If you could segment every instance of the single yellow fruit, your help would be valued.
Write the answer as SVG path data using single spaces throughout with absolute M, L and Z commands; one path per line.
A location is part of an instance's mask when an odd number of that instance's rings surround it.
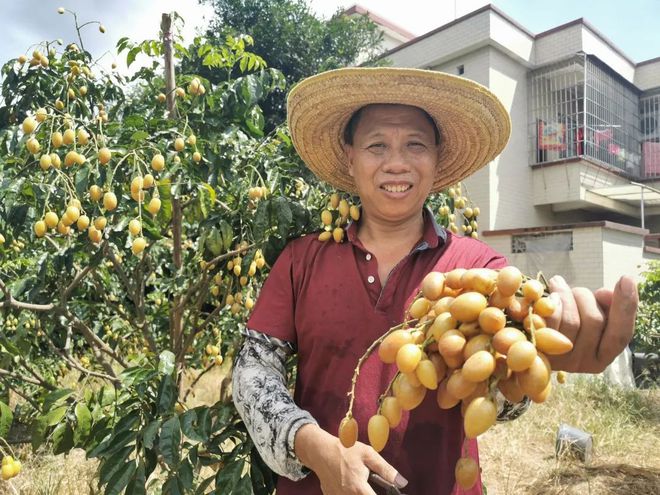
M 47 227 L 45 221 L 41 220 L 38 221 L 34 223 L 34 231 L 36 236 L 39 237 L 43 237 L 47 231 Z
M 142 188 L 144 189 L 148 189 L 154 186 L 155 182 L 154 176 L 153 175 L 148 173 L 143 177 L 143 181 Z
M 95 202 L 96 202 L 100 201 L 103 196 L 103 192 L 102 188 L 97 185 L 91 185 L 89 191 L 91 200 Z
M 89 226 L 90 222 L 90 218 L 86 215 L 81 215 L 77 220 L 76 224 L 79 231 L 83 231 L 87 229 Z
M 52 134 L 51 139 L 51 144 L 52 144 L 54 148 L 59 148 L 63 143 L 63 136 L 61 132 L 57 131 Z
M 70 229 L 69 224 L 66 223 L 64 219 L 63 219 L 58 223 L 57 228 L 58 233 L 62 234 L 63 235 L 67 235 L 70 233 Z
M 106 148 L 108 147 L 104 147 L 100 149 L 99 150 L 98 155 L 98 159 L 100 164 L 103 165 L 107 164 L 111 159 L 112 154 L 110 149 Z
M 103 216 L 98 216 L 94 221 L 94 226 L 96 229 L 101 231 L 104 230 L 107 224 L 107 219 Z
M 112 192 L 106 192 L 103 197 L 103 204 L 105 209 L 110 211 L 115 209 L 117 206 L 117 199 L 116 195 Z
M 78 159 L 78 153 L 72 150 L 72 151 L 67 152 L 65 156 L 64 163 L 65 167 L 70 167 L 77 163 Z
M 193 153 L 193 159 L 195 162 L 199 162 L 202 160 L 202 156 L 201 153 L 200 153 L 196 151 L 196 152 Z
M 174 147 L 176 151 L 182 151 L 185 147 L 185 143 L 183 139 L 184 138 L 178 137 L 180 138 L 176 138 L 174 142 Z
M 357 221 L 359 220 L 360 216 L 360 210 L 358 206 L 352 205 L 350 208 L 349 213 L 352 220 Z
M 153 215 L 157 214 L 161 207 L 161 200 L 157 197 L 153 197 L 149 202 L 146 207 L 149 212 Z
M 357 442 L 358 434 L 358 424 L 356 420 L 352 417 L 346 417 L 342 419 L 339 427 L 338 434 L 340 441 L 344 447 L 349 448 L 353 446 Z
M 332 234 L 333 238 L 336 243 L 341 243 L 344 237 L 344 231 L 345 230 L 340 227 L 336 227 L 332 232 Z
M 44 220 L 46 225 L 49 229 L 52 229 L 56 227 L 59 221 L 58 215 L 54 212 L 50 211 L 45 214 Z
M 83 154 L 79 153 L 76 153 L 75 159 L 75 163 L 78 165 L 82 165 L 85 163 L 86 159 L 86 158 Z
M 40 158 L 39 162 L 40 168 L 44 171 L 48 170 L 52 165 L 52 160 L 50 156 L 51 155 L 45 154 L 40 157 Z
M 36 112 L 35 115 L 36 120 L 40 123 L 45 121 L 48 115 L 48 113 L 46 109 L 42 107 L 43 108 L 39 108 Z
M 30 153 L 34 155 L 38 154 L 41 149 L 41 145 L 40 144 L 36 138 L 30 138 L 26 143 L 26 147 Z
M 90 226 L 88 230 L 88 236 L 91 241 L 95 243 L 99 243 L 102 239 L 102 232 L 99 230 L 94 226 Z
M 159 153 L 159 154 L 154 155 L 154 156 L 151 161 L 151 167 L 156 171 L 161 171 L 164 169 L 165 163 L 165 159 L 163 155 Z
M 368 436 L 371 446 L 379 453 L 386 445 L 389 435 L 389 423 L 387 418 L 380 414 L 370 417 L 368 424 Z
M 132 249 L 133 254 L 137 255 L 143 251 L 147 245 L 146 240 L 142 237 L 138 237 L 133 240 L 131 249 Z
M 57 110 L 62 111 L 65 107 L 65 105 L 63 101 L 59 99 L 56 99 L 55 106 Z
M 477 462 L 473 459 L 468 457 L 463 457 L 458 460 L 455 469 L 455 477 L 458 485 L 465 490 L 468 490 L 474 486 L 478 479 L 479 469 Z
M 102 24 L 98 26 L 100 27 L 98 28 L 101 33 L 105 33 L 106 32 L 106 28 Z
M 470 402 L 466 409 L 464 419 L 464 424 L 465 436 L 468 438 L 475 438 L 486 431 L 495 424 L 497 417 L 497 408 L 495 404 L 491 399 L 484 397 L 477 397 Z
M 189 135 L 187 139 L 187 143 L 192 146 L 195 146 L 197 141 L 196 135 L 192 134 L 190 135 Z
M 132 219 L 129 223 L 128 229 L 131 234 L 131 235 L 136 236 L 140 234 L 141 230 L 141 222 L 137 219 Z
M 27 57 L 24 55 L 20 55 L 17 59 L 18 63 L 22 65 L 26 63 L 24 62 L 27 62 Z
M 37 125 L 37 121 L 30 117 L 26 117 L 23 122 L 22 127 L 24 133 L 27 134 L 31 134 L 36 129 Z
M 183 88 L 179 87 L 178 86 L 175 90 L 175 96 L 180 98 L 184 98 L 185 96 L 185 91 Z
M 66 129 L 63 135 L 63 143 L 66 145 L 72 145 L 75 141 L 75 132 L 71 129 Z

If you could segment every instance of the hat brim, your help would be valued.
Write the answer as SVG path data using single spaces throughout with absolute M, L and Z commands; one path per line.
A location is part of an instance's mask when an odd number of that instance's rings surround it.
M 294 145 L 302 159 L 318 178 L 343 191 L 356 195 L 357 189 L 352 177 L 348 174 L 347 158 L 343 148 L 343 132 L 352 114 L 366 105 L 379 103 L 412 105 L 424 109 L 435 121 L 441 137 L 438 167 L 431 192 L 436 192 L 469 176 L 499 155 L 508 142 L 511 130 L 510 115 L 497 97 L 487 88 L 471 80 L 436 71 L 400 68 L 345 68 L 322 73 L 303 80 L 291 90 L 287 100 L 288 123 Z

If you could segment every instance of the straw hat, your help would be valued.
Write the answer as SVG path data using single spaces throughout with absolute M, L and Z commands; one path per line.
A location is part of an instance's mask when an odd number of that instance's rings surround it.
M 353 194 L 357 192 L 355 184 L 348 172 L 347 159 L 342 147 L 344 129 L 353 113 L 365 105 L 377 103 L 402 104 L 423 108 L 435 121 L 440 134 L 440 157 L 432 192 L 436 192 L 467 177 L 485 165 L 501 152 L 509 139 L 511 125 L 508 112 L 494 94 L 484 86 L 467 79 L 436 71 L 400 68 L 345 68 L 322 73 L 303 80 L 291 90 L 287 102 L 288 122 L 294 145 L 300 156 L 317 177 L 339 189 Z

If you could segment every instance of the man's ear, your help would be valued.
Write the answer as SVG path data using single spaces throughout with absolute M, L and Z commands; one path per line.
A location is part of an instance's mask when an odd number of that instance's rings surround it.
M 354 176 L 353 171 L 353 163 L 354 149 L 352 145 L 344 144 L 342 145 L 345 154 L 347 158 L 347 167 L 349 175 L 352 177 Z

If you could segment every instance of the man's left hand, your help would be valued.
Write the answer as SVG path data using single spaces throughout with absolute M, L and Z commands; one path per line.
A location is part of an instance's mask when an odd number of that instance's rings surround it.
M 545 320 L 548 326 L 559 330 L 573 342 L 574 346 L 571 352 L 558 356 L 548 356 L 554 370 L 563 370 L 571 372 L 600 373 L 623 351 L 630 341 L 633 334 L 638 303 L 637 287 L 632 277 L 622 276 L 613 290 L 601 288 L 594 292 L 582 287 L 571 288 L 561 276 L 555 276 L 549 280 L 550 295 L 557 303 L 557 307 L 553 315 Z

